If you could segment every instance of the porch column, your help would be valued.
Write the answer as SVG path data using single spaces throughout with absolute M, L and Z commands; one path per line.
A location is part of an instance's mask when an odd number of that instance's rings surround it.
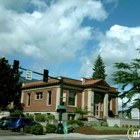
M 88 90 L 88 111 L 89 111 L 93 112 L 93 107 L 94 109 L 93 105 L 94 101 L 93 102 L 94 92 L 92 90 Z
M 56 111 L 60 102 L 60 87 L 57 87 L 56 94 Z
M 24 97 L 24 92 L 22 90 L 21 97 L 21 101 L 19 102 L 24 103 L 24 99 L 23 101 Z
M 81 104 L 82 108 L 84 108 L 84 104 L 85 92 L 83 90 L 82 95 L 82 106 Z
M 116 114 L 114 115 L 118 115 L 118 99 L 117 96 L 115 100 L 116 104 Z
M 104 97 L 104 111 L 103 112 L 105 113 L 103 113 L 105 117 L 108 117 L 108 93 L 106 93 Z

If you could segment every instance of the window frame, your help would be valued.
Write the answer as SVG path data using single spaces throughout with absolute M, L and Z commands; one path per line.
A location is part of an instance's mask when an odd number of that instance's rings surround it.
M 68 106 L 75 107 L 77 106 L 77 101 L 76 103 L 77 97 L 77 93 L 72 91 L 69 91 L 68 96 Z M 73 101 L 72 102 L 74 101 L 74 104 L 70 104 L 70 97 Z M 75 94 L 74 97 L 70 96 L 71 93 Z
M 52 104 L 52 92 L 53 94 L 52 90 L 48 90 L 50 91 L 47 91 L 47 106 L 51 106 Z M 50 102 L 50 103 L 49 104 L 49 102 Z
M 43 100 L 43 92 L 41 91 L 40 92 L 37 92 L 35 93 L 35 100 Z M 38 93 L 38 96 L 37 96 Z M 37 98 L 38 97 L 38 98 Z
M 31 106 L 31 93 L 27 93 L 27 99 L 26 106 L 29 107 Z

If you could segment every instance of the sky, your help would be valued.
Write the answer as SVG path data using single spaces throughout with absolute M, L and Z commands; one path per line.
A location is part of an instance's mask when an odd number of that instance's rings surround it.
M 16 60 L 20 61 L 20 66 L 26 69 L 42 73 L 44 69 L 49 69 L 49 75 L 53 77 L 59 76 L 63 76 L 79 80 L 83 77 L 89 78 L 92 76 L 94 63 L 99 54 L 102 58 L 105 66 L 105 70 L 107 75 L 106 80 L 107 84 L 113 85 L 112 74 L 115 70 L 113 66 L 115 62 L 129 62 L 135 58 L 139 58 L 139 53 L 135 50 L 140 47 L 140 7 L 140 0 L 68 0 L 6 0 L 0 0 L 0 14 L 1 12 L 0 21 L 0 57 L 6 57 L 11 65 L 13 65 L 13 61 Z M 43 79 L 43 78 L 33 74 L 33 78 Z M 25 72 L 23 72 L 23 76 L 25 76 Z

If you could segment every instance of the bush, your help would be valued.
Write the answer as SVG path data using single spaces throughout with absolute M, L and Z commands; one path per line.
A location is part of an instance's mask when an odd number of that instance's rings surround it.
M 39 114 L 35 116 L 35 120 L 38 122 L 45 122 L 46 120 L 46 115 L 42 114 Z
M 48 115 L 47 114 L 47 119 L 50 120 L 55 120 L 55 116 L 52 114 Z
M 98 126 L 98 124 L 94 123 L 93 122 L 92 126 Z
M 78 120 L 85 121 L 89 120 L 88 119 L 87 117 L 79 117 Z
M 37 135 L 42 135 L 43 133 L 43 126 L 39 124 L 35 124 L 37 125 L 31 126 L 31 133 Z
M 101 127 L 102 126 L 108 127 L 108 123 L 104 121 L 101 123 Z
M 84 123 L 84 126 L 88 127 L 92 126 L 92 124 L 87 122 L 88 123 Z
M 46 126 L 46 130 L 48 133 L 52 133 L 56 132 L 57 128 L 55 124 L 47 124 Z
M 119 127 L 116 123 L 114 126 L 115 127 L 117 127 L 115 128 Z
M 26 117 L 31 119 L 34 120 L 34 115 L 33 114 L 29 114 L 27 115 L 26 116 Z
M 31 126 L 27 125 L 24 127 L 24 132 L 27 133 L 31 133 Z
M 79 125 L 75 124 L 71 124 L 69 125 L 68 126 L 68 132 L 74 132 L 72 131 L 80 127 Z
M 67 124 L 68 122 L 68 125 L 75 124 L 76 124 L 81 127 L 85 125 L 84 124 L 82 121 L 78 120 L 68 120 Z
M 126 123 L 125 128 L 128 128 L 128 125 Z

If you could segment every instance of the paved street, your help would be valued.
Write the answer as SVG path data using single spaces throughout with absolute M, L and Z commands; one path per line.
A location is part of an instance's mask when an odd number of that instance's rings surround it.
M 85 139 L 90 140 L 128 140 L 127 136 L 125 135 L 85 135 L 76 133 L 66 134 L 54 134 L 38 135 L 23 135 L 19 132 L 12 132 L 9 130 L 0 130 L 0 140 L 64 140 L 62 139 L 67 140 L 87 140 Z M 134 139 L 132 140 L 136 140 L 140 139 L 140 138 Z

